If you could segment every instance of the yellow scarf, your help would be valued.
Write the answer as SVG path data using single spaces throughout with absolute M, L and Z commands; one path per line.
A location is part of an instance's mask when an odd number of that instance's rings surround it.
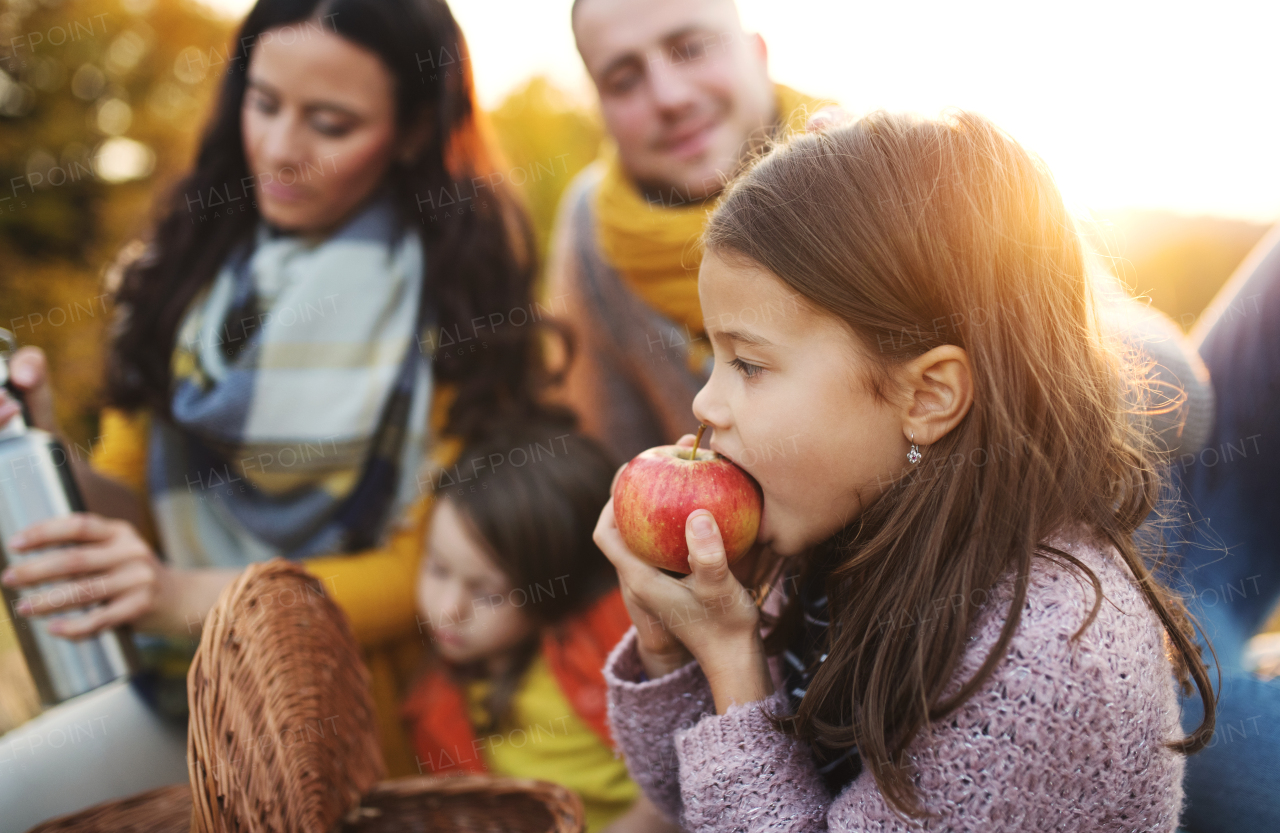
M 649 203 L 623 170 L 615 149 L 610 145 L 605 152 L 606 169 L 596 194 L 596 209 L 599 243 L 605 259 L 646 303 L 688 330 L 692 337 L 704 335 L 704 329 L 698 294 L 697 278 L 702 254 L 700 240 L 704 225 L 717 200 L 710 200 L 685 206 Z M 789 131 L 802 131 L 809 116 L 817 110 L 834 102 L 811 98 L 780 84 L 775 84 L 779 118 Z

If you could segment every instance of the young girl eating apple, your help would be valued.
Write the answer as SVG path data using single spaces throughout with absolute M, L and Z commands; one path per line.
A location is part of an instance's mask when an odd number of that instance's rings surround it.
M 1158 500 L 1155 447 L 1131 413 L 1142 397 L 1121 353 L 1100 336 L 1081 241 L 1048 172 L 1018 144 L 981 117 L 959 113 L 937 121 L 879 113 L 852 124 L 797 137 L 771 152 L 729 188 L 707 227 L 698 291 L 717 366 L 694 402 L 694 415 L 713 430 L 710 446 L 756 477 L 764 497 L 756 549 L 730 567 L 711 513 L 695 510 L 687 519 L 690 577 L 675 579 L 627 551 L 607 504 L 596 527 L 595 540 L 614 564 L 633 625 L 605 667 L 613 732 L 635 779 L 661 812 L 690 830 L 1175 830 L 1180 809 L 1183 755 L 1203 747 L 1212 735 L 1213 695 L 1182 602 L 1154 578 L 1133 537 Z M 1179 728 L 1176 682 L 1188 691 L 1193 680 L 1205 703 L 1206 721 L 1188 737 Z

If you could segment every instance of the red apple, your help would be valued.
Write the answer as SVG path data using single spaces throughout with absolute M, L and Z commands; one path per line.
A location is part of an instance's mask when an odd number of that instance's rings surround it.
M 620 533 L 631 551 L 654 566 L 681 573 L 689 574 L 686 522 L 689 515 L 700 508 L 710 511 L 718 525 L 730 564 L 745 553 L 756 540 L 762 512 L 762 499 L 758 485 L 746 472 L 726 458 L 710 450 L 669 445 L 648 449 L 631 460 L 617 478 L 613 491 L 615 519 Z

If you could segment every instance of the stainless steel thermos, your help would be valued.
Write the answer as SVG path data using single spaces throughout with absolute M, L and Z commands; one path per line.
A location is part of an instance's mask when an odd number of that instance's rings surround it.
M 39 521 L 84 510 L 74 479 L 66 450 L 52 434 L 29 426 L 21 414 L 0 427 L 0 568 L 29 559 L 48 550 L 19 554 L 8 551 L 5 545 L 11 535 Z M 14 607 L 21 598 L 49 592 L 56 584 L 15 590 L 4 587 L 4 599 L 32 677 L 45 704 L 51 706 L 130 674 L 133 668 L 133 644 L 125 630 L 107 630 L 86 639 L 72 640 L 50 634 L 47 624 L 59 615 L 32 617 L 19 616 Z M 12 334 L 0 329 L 0 385 L 8 382 L 8 356 L 16 345 Z

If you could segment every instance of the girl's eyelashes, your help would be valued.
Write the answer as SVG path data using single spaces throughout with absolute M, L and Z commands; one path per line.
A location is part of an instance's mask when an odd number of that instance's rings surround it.
M 470 596 L 476 599 L 485 598 L 494 595 L 505 595 L 505 589 L 490 580 L 463 577 L 462 582 L 464 591 Z M 437 559 L 428 557 L 424 566 L 428 575 L 439 581 L 447 580 L 453 575 L 452 571 L 445 566 Z
M 763 372 L 763 368 L 757 365 L 746 362 L 739 358 L 735 358 L 727 362 L 746 378 L 753 378 Z

